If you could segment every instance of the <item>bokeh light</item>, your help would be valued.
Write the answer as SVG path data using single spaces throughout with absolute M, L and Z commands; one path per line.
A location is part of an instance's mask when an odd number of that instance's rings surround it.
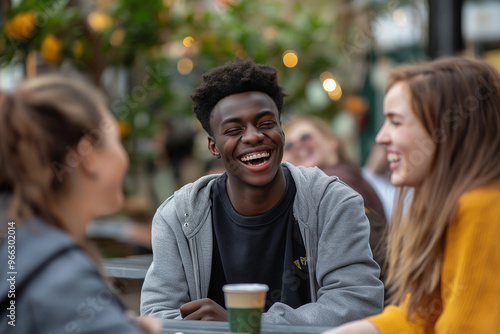
M 327 92 L 331 92 L 335 89 L 337 85 L 334 79 L 332 78 L 327 78 L 323 83 L 323 87 Z
M 110 37 L 110 44 L 115 47 L 117 47 L 121 45 L 124 39 L 125 35 L 125 30 L 121 28 L 119 28 L 114 31 L 113 32 Z
M 183 45 L 186 47 L 191 47 L 194 43 L 194 38 L 192 36 L 188 36 L 183 39 Z
M 192 60 L 188 58 L 182 58 L 178 61 L 177 65 L 177 69 L 180 74 L 186 75 L 191 73 L 193 69 L 193 65 L 194 67 Z
M 93 30 L 97 32 L 100 32 L 112 26 L 113 24 L 113 18 L 107 14 L 102 12 L 95 11 L 91 13 L 90 13 L 87 18 L 88 23 Z
M 291 50 L 287 50 L 289 51 L 285 51 L 283 55 L 283 62 L 286 67 L 292 68 L 296 66 L 298 62 L 298 58 L 297 54 L 293 51 Z
M 329 96 L 331 100 L 336 101 L 340 100 L 342 96 L 342 91 L 340 85 L 337 85 L 337 87 L 334 91 L 330 92 L 328 92 L 328 96 Z
M 341 87 L 339 83 L 334 77 L 332 73 L 326 71 L 320 74 L 320 81 L 321 79 L 323 89 L 326 91 L 329 97 L 332 101 L 339 101 L 342 96 L 342 91 Z

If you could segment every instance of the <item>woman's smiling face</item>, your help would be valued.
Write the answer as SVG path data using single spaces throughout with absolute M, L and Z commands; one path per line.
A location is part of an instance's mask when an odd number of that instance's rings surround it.
M 321 168 L 329 167 L 338 161 L 337 152 L 338 144 L 335 138 L 326 136 L 311 122 L 307 120 L 301 120 L 285 127 L 285 151 L 283 160 L 287 161 L 295 165 L 301 165 L 307 167 L 312 167 L 317 166 Z
M 220 100 L 213 109 L 210 120 L 210 124 L 213 136 L 209 137 L 209 149 L 216 156 L 220 156 L 225 166 L 228 176 L 232 183 L 238 183 L 242 185 L 263 186 L 270 184 L 275 178 L 279 170 L 283 154 L 284 136 L 281 126 L 278 110 L 273 100 L 265 93 L 253 91 L 230 95 Z
M 387 156 L 392 172 L 391 179 L 391 183 L 397 186 L 408 186 L 412 187 L 419 186 L 429 174 L 436 147 L 436 145 L 431 136 L 424 127 L 421 121 L 412 110 L 410 92 L 406 82 L 398 82 L 392 86 L 386 94 L 384 100 L 384 111 L 385 121 L 376 138 L 377 143 L 385 146 L 387 150 Z

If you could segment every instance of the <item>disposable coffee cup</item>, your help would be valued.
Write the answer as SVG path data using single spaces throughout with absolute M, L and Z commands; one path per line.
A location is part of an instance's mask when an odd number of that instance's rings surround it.
M 227 284 L 223 286 L 223 290 L 225 298 L 225 303 L 228 314 L 230 330 L 230 334 L 260 334 L 261 322 L 261 317 L 264 307 L 266 298 L 266 294 L 269 288 L 266 284 Z

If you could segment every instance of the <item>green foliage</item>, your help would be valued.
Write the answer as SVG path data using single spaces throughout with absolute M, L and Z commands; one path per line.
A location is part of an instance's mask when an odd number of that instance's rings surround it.
M 79 7 L 74 4 L 78 1 L 58 0 L 25 0 L 7 10 L 5 20 L 10 21 L 21 12 L 34 11 L 37 18 L 36 31 L 31 37 L 13 41 L 3 30 L 0 35 L 0 66 L 16 61 L 24 62 L 28 53 L 34 50 L 39 51 L 44 40 L 50 33 L 62 42 L 61 58 L 56 66 L 69 62 L 99 83 L 104 70 L 109 67 L 125 67 L 135 74 L 129 76 L 128 93 L 111 103 L 111 107 L 121 121 L 129 123 L 131 137 L 150 135 L 154 128 L 154 119 L 178 115 L 191 116 L 191 104 L 189 96 L 196 85 L 200 83 L 202 73 L 237 57 L 251 57 L 257 62 L 273 65 L 279 70 L 279 80 L 288 95 L 285 104 L 285 112 L 303 113 L 308 112 L 331 117 L 337 110 L 337 103 L 329 100 L 326 94 L 321 88 L 319 76 L 323 71 L 330 71 L 335 76 L 342 65 L 342 46 L 349 31 L 339 31 L 337 27 L 337 13 L 342 3 L 323 0 L 300 1 L 296 0 L 280 0 L 226 1 L 232 4 L 221 7 L 205 8 L 195 1 L 131 0 L 107 1 L 110 5 L 98 7 L 101 17 L 99 30 L 89 27 L 89 17 L 96 9 L 89 8 L 88 2 Z M 290 69 L 284 65 L 282 57 L 286 50 L 292 50 L 298 55 L 298 64 Z M 181 75 L 177 69 L 178 61 L 183 58 L 191 59 L 194 68 Z M 186 48 L 182 43 L 187 36 L 194 38 L 194 44 Z M 143 114 L 149 115 L 149 121 L 145 123 Z
M 325 6 L 319 8 L 307 5 L 299 1 L 238 1 L 235 5 L 226 7 L 220 11 L 207 11 L 192 20 L 187 20 L 172 35 L 172 41 L 180 41 L 188 35 L 193 36 L 198 52 L 191 56 L 196 68 L 189 76 L 196 76 L 194 83 L 199 83 L 203 72 L 233 59 L 237 56 L 249 56 L 257 62 L 271 64 L 278 69 L 281 83 L 289 95 L 286 101 L 286 109 L 295 112 L 309 112 L 326 113 L 335 111 L 336 106 L 333 102 L 316 110 L 305 98 L 306 85 L 312 80 L 319 80 L 320 73 L 327 71 L 335 72 L 339 56 L 333 11 L 327 15 L 322 11 L 332 8 L 324 1 Z M 293 68 L 287 68 L 283 63 L 282 56 L 286 50 L 294 50 L 298 56 L 298 65 Z M 192 86 L 186 86 L 187 91 L 192 90 Z M 190 85 L 192 81 L 187 80 Z

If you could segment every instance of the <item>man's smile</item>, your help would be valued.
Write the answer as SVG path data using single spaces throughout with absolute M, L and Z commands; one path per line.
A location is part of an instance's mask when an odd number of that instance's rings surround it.
M 255 152 L 243 155 L 240 159 L 242 162 L 248 165 L 253 166 L 259 166 L 263 165 L 269 160 L 271 155 L 270 151 L 258 151 L 260 152 Z

